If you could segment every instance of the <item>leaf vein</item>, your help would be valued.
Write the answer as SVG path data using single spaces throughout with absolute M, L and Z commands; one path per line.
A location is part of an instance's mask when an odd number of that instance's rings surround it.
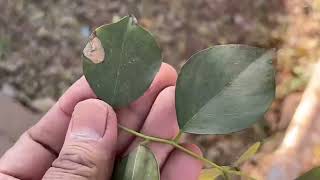
M 202 107 L 188 120 L 186 122 L 183 128 L 188 126 L 189 123 L 193 121 L 204 108 L 209 104 L 213 102 L 215 98 L 219 96 L 229 87 L 235 82 L 237 81 L 242 73 L 246 72 L 246 70 L 254 64 L 258 62 L 266 56 L 271 54 L 269 53 L 272 51 L 267 51 L 253 61 L 244 69 L 235 76 L 235 78 L 233 78 L 227 83 L 226 84 L 221 90 L 208 101 Z
M 119 77 L 120 75 L 120 71 L 122 63 L 124 56 L 123 58 L 124 51 L 124 47 L 127 37 L 127 35 L 129 31 L 129 26 L 131 25 L 130 20 L 131 20 L 130 17 L 127 25 L 126 30 L 124 33 L 124 37 L 121 44 L 121 48 L 119 64 L 118 63 L 116 74 L 115 81 L 115 85 L 113 91 L 112 102 L 114 101 L 114 97 L 115 99 L 117 95 L 117 91 L 120 81 Z

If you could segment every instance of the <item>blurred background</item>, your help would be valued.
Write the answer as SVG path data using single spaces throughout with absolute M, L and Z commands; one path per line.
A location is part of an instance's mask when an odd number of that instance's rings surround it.
M 219 164 L 226 165 L 232 162 L 251 144 L 262 139 L 266 143 L 256 158 L 250 161 L 252 166 L 258 166 L 259 158 L 274 151 L 281 142 L 283 137 L 311 75 L 312 68 L 320 56 L 320 0 L 199 0 L 97 0 L 93 1 L 83 0 L 58 0 L 52 1 L 30 0 L 0 0 L 0 145 L 1 153 L 17 139 L 20 133 L 30 125 L 37 121 L 40 116 L 50 108 L 64 91 L 77 79 L 82 75 L 82 69 L 80 55 L 87 39 L 92 30 L 103 24 L 113 22 L 128 14 L 134 14 L 140 23 L 154 34 L 163 50 L 163 60 L 172 65 L 178 70 L 187 59 L 197 51 L 213 45 L 231 43 L 239 43 L 268 48 L 274 48 L 278 51 L 275 65 L 277 72 L 277 82 L 276 99 L 265 116 L 265 120 L 250 129 L 240 132 L 225 136 L 199 136 L 187 137 L 200 144 L 206 156 Z

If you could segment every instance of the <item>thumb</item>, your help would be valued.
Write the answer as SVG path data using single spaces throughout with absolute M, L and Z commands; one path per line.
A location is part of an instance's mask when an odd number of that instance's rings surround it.
M 117 122 L 115 113 L 110 106 L 100 100 L 92 99 L 88 99 L 77 104 L 72 115 L 65 141 L 57 159 L 52 164 L 52 165 L 44 175 L 43 179 L 60 179 L 65 180 L 69 179 L 82 180 L 87 180 L 91 179 L 104 180 L 109 179 L 112 173 L 115 154 L 117 134 Z

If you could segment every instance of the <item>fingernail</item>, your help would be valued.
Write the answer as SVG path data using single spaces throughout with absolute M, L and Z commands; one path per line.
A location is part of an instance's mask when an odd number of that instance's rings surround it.
M 97 100 L 89 99 L 91 100 L 86 100 L 81 102 L 77 104 L 72 115 L 71 122 L 71 134 L 72 138 L 97 140 L 103 137 L 104 135 L 107 123 L 108 109 L 107 107 Z

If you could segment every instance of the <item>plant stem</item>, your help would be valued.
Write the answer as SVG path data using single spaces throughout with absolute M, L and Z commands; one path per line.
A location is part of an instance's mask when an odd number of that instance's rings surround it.
M 228 169 L 224 167 L 222 167 L 203 157 L 197 154 L 190 150 L 189 150 L 178 144 L 179 139 L 182 133 L 180 130 L 179 134 L 172 140 L 164 139 L 156 137 L 146 135 L 133 130 L 125 127 L 119 124 L 118 123 L 118 127 L 123 130 L 138 137 L 143 138 L 145 141 L 142 143 L 147 143 L 150 141 L 166 144 L 168 144 L 174 147 L 191 156 L 203 162 L 204 163 L 208 164 L 215 168 L 219 170 L 225 175 L 227 173 L 242 176 L 249 178 L 250 179 L 254 179 L 252 178 L 246 174 L 239 171 L 233 170 Z
M 179 132 L 177 135 L 173 140 L 175 143 L 179 143 L 179 141 L 183 133 L 184 132 L 180 131 Z
M 118 124 L 118 127 L 123 130 L 134 135 L 142 138 L 147 140 L 171 145 L 178 149 L 195 158 L 202 161 L 203 162 L 212 166 L 213 167 L 218 169 L 223 172 L 227 172 L 227 174 L 229 170 L 227 170 L 214 163 L 207 159 L 200 156 L 192 151 L 189 150 L 178 144 L 174 141 L 151 136 L 145 135 L 130 129 Z

